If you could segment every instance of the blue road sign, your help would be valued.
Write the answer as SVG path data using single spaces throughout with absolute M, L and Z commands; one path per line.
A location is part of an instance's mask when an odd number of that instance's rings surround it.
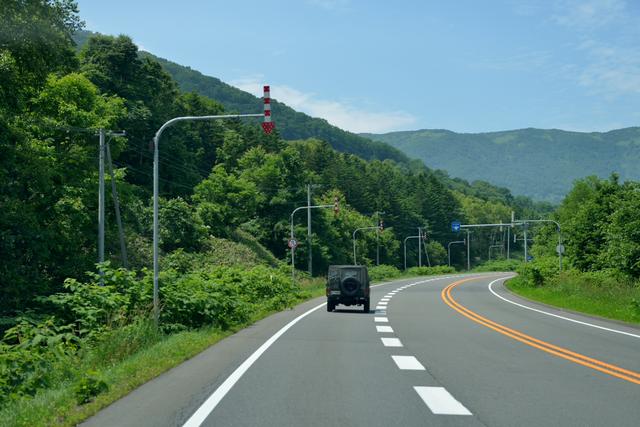
M 455 232 L 459 232 L 461 227 L 461 223 L 458 221 L 453 221 L 451 224 L 452 231 Z

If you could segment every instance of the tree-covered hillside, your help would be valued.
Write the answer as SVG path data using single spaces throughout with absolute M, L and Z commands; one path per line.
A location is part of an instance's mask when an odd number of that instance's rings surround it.
M 365 159 L 376 159 L 380 160 L 389 159 L 403 163 L 408 162 L 408 157 L 398 150 L 386 144 L 371 140 L 338 128 L 330 124 L 324 119 L 311 117 L 303 113 L 296 111 L 285 104 L 277 100 L 278 94 L 273 92 L 272 110 L 280 135 L 285 139 L 291 140 L 315 137 L 326 141 L 336 150 L 357 155 Z M 261 99 L 241 90 L 229 85 L 214 77 L 206 76 L 195 70 L 155 56 L 144 51 L 143 56 L 147 56 L 158 62 L 172 77 L 176 82 L 181 90 L 188 92 L 192 91 L 220 102 L 229 112 L 248 112 L 261 111 L 262 105 Z
M 93 36 L 76 55 L 63 22 L 57 36 L 42 41 L 46 63 L 24 53 L 30 47 L 19 42 L 3 45 L 2 54 L 8 78 L 0 80 L 1 99 L 0 124 L 2 128 L 0 166 L 2 209 L 0 213 L 0 282 L 1 312 L 9 315 L 35 306 L 40 296 L 62 291 L 65 278 L 79 278 L 96 263 L 98 127 L 126 131 L 127 136 L 110 141 L 120 196 L 131 268 L 150 266 L 152 159 L 149 142 L 162 123 L 175 116 L 219 114 L 226 110 L 218 101 L 192 92 L 184 92 L 154 58 L 141 56 L 129 37 Z M 176 252 L 197 253 L 208 251 L 210 238 L 240 239 L 238 235 L 250 236 L 281 260 L 287 260 L 288 217 L 293 209 L 306 203 L 306 184 L 314 184 L 313 201 L 330 202 L 338 195 L 344 206 L 339 217 L 324 211 L 314 213 L 313 257 L 315 272 L 323 272 L 329 264 L 351 262 L 351 235 L 355 228 L 372 225 L 374 211 L 382 211 L 386 228 L 381 237 L 381 262 L 402 267 L 401 241 L 422 225 L 428 233 L 431 250 L 440 254 L 447 242 L 455 238 L 448 227 L 452 220 L 508 220 L 511 210 L 539 214 L 536 206 L 492 186 L 452 180 L 417 163 L 399 164 L 390 159 L 368 161 L 352 154 L 338 152 L 320 138 L 291 141 L 283 140 L 277 132 L 265 137 L 255 120 L 199 123 L 183 123 L 168 129 L 163 136 L 160 153 L 161 189 L 161 231 L 163 258 Z M 107 201 L 107 256 L 114 263 L 121 263 L 113 206 Z M 375 234 L 360 238 L 360 261 L 369 262 L 375 254 Z M 296 259 L 305 267 L 308 254 L 302 218 L 295 235 L 302 237 Z M 475 248 L 479 257 L 495 237 L 478 233 Z M 453 262 L 462 263 L 461 250 L 456 251 Z M 16 10 L 16 22 L 25 18 Z M 408 251 L 413 261 L 416 247 Z
M 575 180 L 590 175 L 606 178 L 613 172 L 618 173 L 622 179 L 640 179 L 640 171 L 637 166 L 640 161 L 640 126 L 601 133 L 586 133 L 557 130 L 526 129 L 510 131 L 473 134 L 462 134 L 444 130 L 425 130 L 389 133 L 380 135 L 364 134 L 364 136 L 391 144 L 410 156 L 421 159 L 431 168 L 444 169 L 453 176 L 471 180 L 483 180 L 509 189 L 515 194 L 525 195 L 537 200 L 544 200 L 557 203 L 566 195 Z

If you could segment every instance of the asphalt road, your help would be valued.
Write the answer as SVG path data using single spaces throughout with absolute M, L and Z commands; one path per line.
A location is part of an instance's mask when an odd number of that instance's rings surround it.
M 88 426 L 394 426 L 640 426 L 640 329 L 564 312 L 519 299 L 502 288 L 502 279 L 510 275 L 493 273 L 395 281 L 372 289 L 371 313 L 340 306 L 331 314 L 322 305 L 324 297 L 272 316 L 228 338 L 121 399 L 86 422 Z

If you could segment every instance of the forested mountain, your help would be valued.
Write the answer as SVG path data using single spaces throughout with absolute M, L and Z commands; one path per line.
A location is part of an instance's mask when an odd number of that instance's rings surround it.
M 424 130 L 362 135 L 367 137 L 388 143 L 401 150 L 409 156 L 421 159 L 431 168 L 444 169 L 453 176 L 471 180 L 483 180 L 509 189 L 515 194 L 525 195 L 537 200 L 544 200 L 557 203 L 567 194 L 575 180 L 590 175 L 606 178 L 613 172 L 618 173 L 623 180 L 640 178 L 640 170 L 637 166 L 640 161 L 640 126 L 602 133 L 598 132 L 586 133 L 557 130 L 527 129 L 476 134 L 468 133 L 463 134 L 444 130 Z
M 184 92 L 155 58 L 141 55 L 129 37 L 93 36 L 77 54 L 64 23 L 59 23 L 56 35 L 31 45 L 22 44 L 18 35 L 15 42 L 4 45 L 2 54 L 7 78 L 0 80 L 0 97 L 0 168 L 2 207 L 0 214 L 0 284 L 1 313 L 11 313 L 33 307 L 38 296 L 60 291 L 66 277 L 79 278 L 96 263 L 97 158 L 97 128 L 127 131 L 127 136 L 110 141 L 123 212 L 130 263 L 134 269 L 150 265 L 152 158 L 149 142 L 162 123 L 175 116 L 217 114 L 228 110 L 216 100 L 191 92 Z M 339 217 L 324 211 L 314 215 L 313 257 L 315 270 L 321 273 L 329 263 L 348 263 L 351 258 L 350 235 L 356 227 L 372 225 L 374 211 L 383 211 L 386 228 L 382 236 L 382 263 L 402 266 L 400 243 L 420 225 L 428 231 L 434 262 L 442 262 L 443 244 L 456 237 L 450 231 L 450 221 L 507 220 L 513 208 L 521 215 L 537 207 L 487 184 L 471 186 L 414 162 L 408 166 L 389 159 L 368 161 L 352 154 L 338 152 L 322 139 L 287 141 L 276 133 L 265 137 L 256 121 L 233 121 L 179 124 L 165 131 L 160 146 L 161 196 L 161 231 L 163 258 L 177 251 L 195 253 L 206 251 L 209 238 L 238 238 L 238 233 L 244 233 L 285 261 L 289 216 L 294 207 L 306 204 L 306 183 L 315 184 L 313 200 L 326 202 L 340 196 L 343 206 Z M 120 263 L 113 207 L 107 209 L 107 254 L 114 263 Z M 362 261 L 370 260 L 375 249 L 368 234 L 360 239 Z M 495 236 L 476 234 L 478 256 Z M 306 266 L 307 251 L 303 237 L 296 259 Z M 26 18 L 16 11 L 16 22 Z M 34 45 L 41 51 L 25 52 Z

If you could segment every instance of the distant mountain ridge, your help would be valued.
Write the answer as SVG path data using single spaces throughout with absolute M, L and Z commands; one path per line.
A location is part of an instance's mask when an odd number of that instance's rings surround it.
M 399 150 L 385 143 L 381 143 L 341 129 L 330 124 L 324 119 L 312 117 L 297 111 L 281 102 L 277 101 L 278 94 L 272 90 L 272 114 L 279 133 L 285 139 L 291 140 L 313 138 L 318 138 L 327 142 L 336 150 L 353 154 L 368 160 L 376 159 L 381 160 L 390 159 L 400 163 L 409 163 L 409 158 Z M 159 62 L 165 71 L 169 73 L 178 84 L 181 90 L 189 92 L 195 92 L 215 100 L 224 105 L 226 110 L 233 112 L 262 111 L 262 100 L 248 93 L 223 82 L 217 78 L 204 75 L 200 72 L 146 52 L 142 52 L 142 56 L 148 56 Z
M 537 200 L 559 202 L 570 189 L 574 180 L 591 175 L 606 178 L 614 172 L 619 174 L 622 179 L 640 180 L 640 127 L 631 127 L 612 131 L 583 133 L 553 129 L 547 130 L 531 128 L 507 131 L 482 133 L 456 133 L 451 131 L 426 129 L 414 131 L 393 132 L 384 134 L 361 134 L 362 136 L 387 143 L 399 149 L 409 156 L 423 160 L 428 167 L 446 170 L 450 175 L 471 181 L 482 180 L 510 189 L 514 194 L 525 195 Z
M 368 160 L 378 159 L 379 160 L 390 159 L 400 163 L 408 164 L 412 161 L 399 150 L 379 141 L 374 141 L 356 134 L 341 129 L 330 124 L 324 119 L 311 117 L 294 109 L 279 101 L 277 92 L 272 91 L 272 110 L 273 118 L 280 136 L 289 140 L 313 138 L 318 138 L 327 142 L 335 149 L 339 151 L 353 154 Z M 156 60 L 168 74 L 177 82 L 180 89 L 186 92 L 194 92 L 219 102 L 224 106 L 226 111 L 241 113 L 262 111 L 262 99 L 242 90 L 225 83 L 218 78 L 207 76 L 196 70 L 157 56 L 145 51 L 140 51 L 140 56 Z M 91 31 L 81 30 L 73 36 L 79 50 L 86 42 L 90 36 L 100 34 Z

